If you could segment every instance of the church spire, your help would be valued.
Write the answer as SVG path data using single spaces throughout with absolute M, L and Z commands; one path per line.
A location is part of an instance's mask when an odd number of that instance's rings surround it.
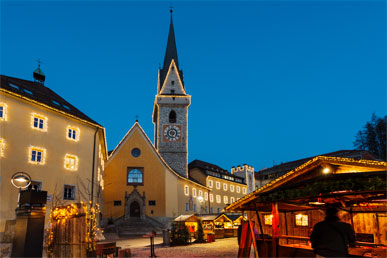
M 171 14 L 169 31 L 167 45 L 164 60 L 162 69 L 160 71 L 160 87 L 162 87 L 163 83 L 168 72 L 169 67 L 172 61 L 173 59 L 175 63 L 180 76 L 181 81 L 183 82 L 183 76 L 182 72 L 179 68 L 178 58 L 175 37 L 173 22 L 172 13 L 172 8 L 170 11 Z
M 170 64 L 172 60 L 172 58 L 175 62 L 178 69 L 179 69 L 178 62 L 177 50 L 176 46 L 174 30 L 172 14 L 172 8 L 170 11 L 171 15 L 169 31 L 167 46 L 165 54 L 163 66 L 163 70 L 168 70 Z

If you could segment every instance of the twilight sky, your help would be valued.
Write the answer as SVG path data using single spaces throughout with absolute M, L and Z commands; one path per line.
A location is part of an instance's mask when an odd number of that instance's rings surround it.
M 279 163 L 344 149 L 352 149 L 355 135 L 371 117 L 374 111 L 379 117 L 386 114 L 386 1 L 256 1 L 240 2 L 226 1 L 200 2 L 176 1 L 171 2 L 93 1 L 62 2 L 58 1 L 2 1 L 1 5 L 0 74 L 31 80 L 39 57 L 42 61 L 42 69 L 46 76 L 45 84 L 93 119 L 105 127 L 109 151 L 114 148 L 134 123 L 138 114 L 140 124 L 153 142 L 154 132 L 152 113 L 157 84 L 157 68 L 163 63 L 170 18 L 169 8 L 172 2 L 174 9 L 173 15 L 180 66 L 183 70 L 187 93 L 193 96 L 189 112 L 189 160 L 198 159 L 212 163 L 229 170 L 233 166 L 245 163 L 254 166 L 256 170 Z

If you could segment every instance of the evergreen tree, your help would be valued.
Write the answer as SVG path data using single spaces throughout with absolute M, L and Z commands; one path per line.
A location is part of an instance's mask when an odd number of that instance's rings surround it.
M 361 150 L 367 150 L 378 159 L 386 160 L 386 143 L 387 115 L 383 118 L 379 118 L 373 113 L 371 121 L 367 122 L 363 130 L 361 130 L 356 134 L 354 144 L 353 142 L 355 148 Z

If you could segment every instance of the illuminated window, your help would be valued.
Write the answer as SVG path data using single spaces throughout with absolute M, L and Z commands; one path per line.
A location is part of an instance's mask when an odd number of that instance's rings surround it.
M 211 194 L 209 195 L 210 199 L 210 202 L 213 202 L 214 200 L 213 194 Z
M 230 191 L 233 192 L 234 192 L 234 185 L 230 185 Z
M 217 203 L 221 203 L 221 196 L 220 195 L 216 195 L 216 201 Z
M 200 191 L 198 192 L 200 197 L 203 197 L 203 193 L 202 190 L 198 190 Z
M 228 204 L 228 196 L 224 196 L 223 198 L 224 204 Z
M 206 192 L 204 192 L 204 198 L 207 202 L 208 198 L 208 193 Z
M 74 127 L 70 126 L 67 126 L 67 139 L 69 139 L 75 141 L 79 141 L 80 132 L 79 128 Z
M 227 191 L 228 187 L 226 183 L 223 183 L 223 190 L 226 191 Z
M 4 157 L 5 153 L 5 144 L 6 144 L 4 139 L 0 138 L 0 157 Z
M 235 198 L 233 197 L 231 197 L 230 200 L 231 203 L 235 202 Z
M 247 189 L 246 188 L 242 188 L 243 194 L 246 194 L 247 193 Z
M 75 186 L 73 185 L 64 185 L 63 192 L 63 199 L 66 200 L 75 200 Z
M 208 187 L 211 188 L 213 187 L 213 181 L 212 180 L 208 180 Z
M 67 154 L 66 153 L 65 158 L 64 168 L 68 170 L 75 171 L 78 169 L 78 157 L 74 155 Z
M 4 103 L 0 103 L 0 121 L 6 121 L 7 119 L 7 105 Z
M 185 185 L 184 190 L 185 195 L 188 196 L 189 196 L 189 186 Z
M 192 196 L 195 197 L 197 196 L 196 188 L 192 188 Z
M 264 224 L 267 225 L 272 225 L 272 221 L 273 215 L 271 214 L 266 214 L 268 215 L 264 215 Z
M 34 129 L 42 131 L 47 131 L 47 117 L 41 115 L 35 114 L 37 113 L 32 113 L 31 116 L 31 127 Z
M 220 182 L 216 182 L 216 189 L 220 189 Z
M 240 186 L 236 186 L 236 192 L 239 193 L 240 193 Z
M 43 165 L 45 162 L 45 150 L 44 148 L 36 147 L 32 147 L 32 145 L 29 149 L 29 163 L 34 164 L 38 164 Z
M 308 220 L 308 215 L 302 214 L 298 214 L 296 215 L 295 216 L 295 220 L 296 226 L 307 226 L 309 225 Z
M 127 170 L 127 185 L 143 185 L 143 168 L 138 168 L 128 167 Z

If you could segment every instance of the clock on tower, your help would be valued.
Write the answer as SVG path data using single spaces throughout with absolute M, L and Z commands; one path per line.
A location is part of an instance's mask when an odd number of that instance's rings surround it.
M 182 70 L 179 69 L 178 59 L 172 18 L 171 14 L 171 18 L 167 46 L 163 66 L 159 71 L 157 93 L 155 100 L 153 114 L 153 122 L 155 125 L 155 147 L 169 166 L 183 177 L 188 177 L 188 109 L 191 100 L 191 96 L 186 94 Z

